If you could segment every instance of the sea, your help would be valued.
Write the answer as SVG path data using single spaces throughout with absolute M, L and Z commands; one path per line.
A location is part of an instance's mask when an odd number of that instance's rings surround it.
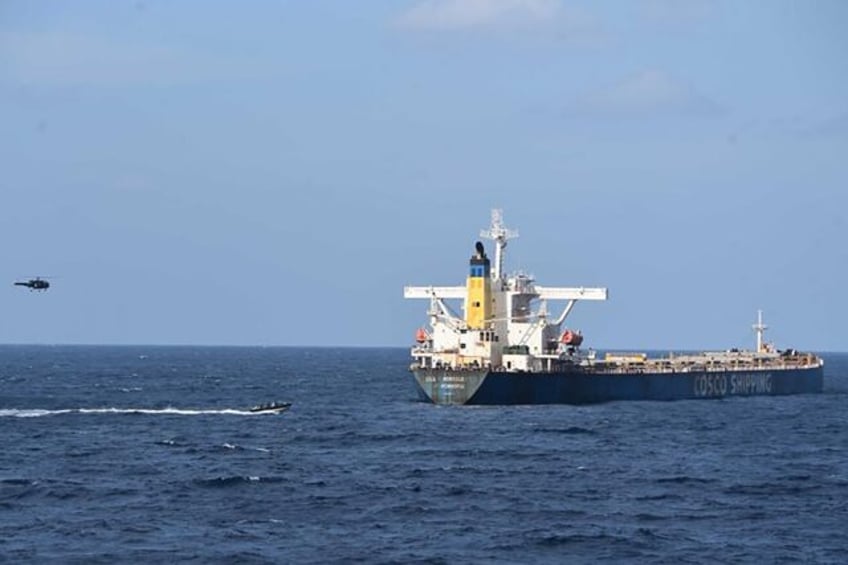
M 75 346 L 0 346 L 0 563 L 684 563 L 848 563 L 848 353 L 825 353 L 825 389 L 823 394 L 666 402 L 617 402 L 586 406 L 439 407 L 417 401 L 406 349 L 245 347 Z M 249 407 L 272 401 L 292 402 L 290 410 L 280 414 L 251 414 Z

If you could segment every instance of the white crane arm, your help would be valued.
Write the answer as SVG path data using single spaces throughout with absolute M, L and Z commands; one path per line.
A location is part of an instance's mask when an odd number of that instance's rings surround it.
M 539 298 L 551 300 L 607 300 L 608 293 L 606 288 L 565 287 L 544 287 L 536 286 L 534 290 L 539 294 Z
M 448 299 L 465 298 L 467 291 L 466 286 L 439 287 L 431 286 L 406 286 L 404 289 L 404 298 L 433 298 Z

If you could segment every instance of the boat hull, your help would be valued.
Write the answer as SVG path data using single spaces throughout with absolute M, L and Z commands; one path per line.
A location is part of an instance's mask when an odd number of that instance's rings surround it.
M 482 370 L 411 369 L 420 399 L 437 404 L 505 405 L 514 404 L 586 404 L 625 400 L 674 400 L 720 398 L 732 396 L 783 395 L 821 392 L 823 385 L 823 366 L 760 370 L 742 370 L 647 373 L 594 373 L 580 371 L 537 373 L 506 372 Z

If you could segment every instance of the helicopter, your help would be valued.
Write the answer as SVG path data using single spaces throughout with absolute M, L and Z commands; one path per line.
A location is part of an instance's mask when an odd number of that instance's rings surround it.
M 17 281 L 13 284 L 16 286 L 22 286 L 30 288 L 31 291 L 36 290 L 45 291 L 50 287 L 50 283 L 46 280 L 39 277 L 25 281 Z

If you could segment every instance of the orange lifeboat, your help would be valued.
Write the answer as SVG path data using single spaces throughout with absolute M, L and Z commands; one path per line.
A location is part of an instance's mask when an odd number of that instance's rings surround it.
M 568 329 L 563 332 L 561 339 L 562 343 L 568 346 L 579 346 L 583 340 L 583 336 L 579 333 Z
M 419 328 L 416 333 L 416 340 L 418 343 L 422 343 L 428 340 L 429 336 L 424 328 Z

